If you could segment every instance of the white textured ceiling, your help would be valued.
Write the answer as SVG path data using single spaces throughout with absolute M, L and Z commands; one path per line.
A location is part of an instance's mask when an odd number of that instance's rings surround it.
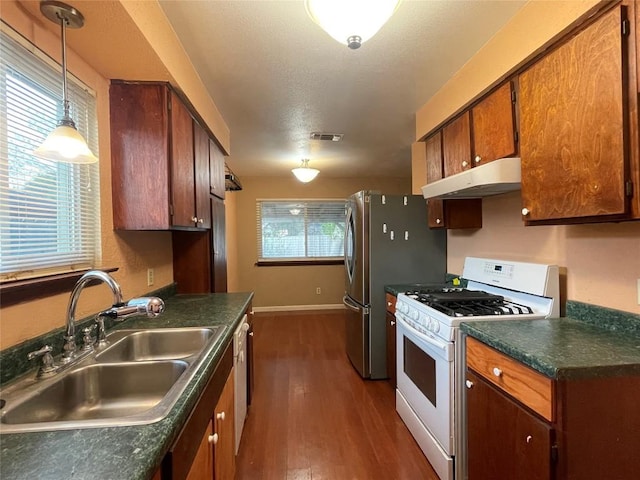
M 395 14 L 376 36 L 354 51 L 336 42 L 308 18 L 302 1 L 280 1 L 160 0 L 161 5 L 203 81 L 231 130 L 231 154 L 227 162 L 237 175 L 283 176 L 298 165 L 301 158 L 311 158 L 310 166 L 317 168 L 327 177 L 389 176 L 406 177 L 410 176 L 410 147 L 415 135 L 415 112 L 526 2 L 518 0 L 501 1 L 479 0 L 404 0 Z M 344 133 L 344 141 L 337 143 L 309 140 L 309 134 L 314 131 Z

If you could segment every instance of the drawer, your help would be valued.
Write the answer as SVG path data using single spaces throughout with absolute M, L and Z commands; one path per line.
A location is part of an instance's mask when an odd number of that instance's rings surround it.
M 554 421 L 554 384 L 553 380 L 526 366 L 514 359 L 501 353 L 473 338 L 466 337 L 466 357 L 467 367 L 473 370 L 491 383 L 495 385 L 549 421 Z
M 397 297 L 389 293 L 386 293 L 386 310 L 393 314 L 395 314 L 396 308 L 396 303 Z

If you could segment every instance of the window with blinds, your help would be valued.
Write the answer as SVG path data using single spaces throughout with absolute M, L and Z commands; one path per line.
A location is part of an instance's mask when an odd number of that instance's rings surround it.
M 37 158 L 31 154 L 55 127 L 58 119 L 62 117 L 62 70 L 60 66 L 2 23 L 0 34 L 0 282 L 96 267 L 100 254 L 100 209 L 99 170 L 97 165 L 77 165 L 49 162 Z M 98 155 L 98 141 L 95 94 L 69 75 L 68 94 L 71 116 L 93 152 Z
M 257 209 L 258 262 L 284 261 L 342 260 L 344 249 L 345 213 L 345 200 L 257 200 Z

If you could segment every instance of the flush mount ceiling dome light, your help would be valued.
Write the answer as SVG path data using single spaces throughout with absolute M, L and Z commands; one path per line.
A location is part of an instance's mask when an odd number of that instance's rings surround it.
M 33 153 L 36 157 L 57 162 L 80 164 L 90 164 L 98 161 L 89 148 L 85 140 L 77 130 L 74 122 L 69 113 L 69 102 L 67 98 L 66 34 L 66 28 L 81 28 L 84 24 L 84 18 L 80 12 L 73 7 L 61 2 L 50 0 L 40 1 L 40 11 L 49 20 L 60 25 L 61 31 L 63 80 L 63 116 L 58 122 L 56 127 Z
M 305 5 L 307 12 L 311 19 L 336 40 L 352 49 L 356 49 L 369 39 L 374 36 L 395 12 L 401 0 L 305 0 Z
M 301 167 L 296 168 L 292 169 L 292 172 L 300 182 L 306 183 L 311 182 L 319 174 L 319 170 L 308 167 L 309 159 L 302 159 L 302 163 Z

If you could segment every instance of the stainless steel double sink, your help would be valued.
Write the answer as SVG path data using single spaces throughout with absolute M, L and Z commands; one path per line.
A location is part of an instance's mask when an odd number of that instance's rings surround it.
M 140 330 L 117 330 L 108 335 L 109 346 L 98 352 L 94 352 L 71 367 L 49 378 L 37 380 L 31 375 L 20 380 L 0 391 L 0 397 L 4 402 L 0 417 L 0 433 L 8 433 L 131 425 L 152 423 L 165 417 L 184 391 L 187 385 L 213 348 L 226 326 L 202 328 L 175 328 Z

